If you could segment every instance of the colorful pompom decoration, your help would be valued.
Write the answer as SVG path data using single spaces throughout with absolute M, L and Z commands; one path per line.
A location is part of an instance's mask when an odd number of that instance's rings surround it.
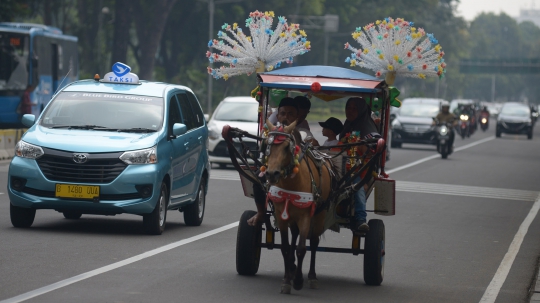
M 281 62 L 292 63 L 295 56 L 308 52 L 311 48 L 310 41 L 307 41 L 305 32 L 299 29 L 299 24 L 288 24 L 284 17 L 278 17 L 278 22 L 275 29 L 271 29 L 275 12 L 262 12 L 256 11 L 251 13 L 245 23 L 249 30 L 251 36 L 246 36 L 236 22 L 232 26 L 226 23 L 218 33 L 218 39 L 210 40 L 207 47 L 217 49 L 219 53 L 206 52 L 206 55 L 210 63 L 221 62 L 225 64 L 218 68 L 207 67 L 207 72 L 217 79 L 222 78 L 226 80 L 230 77 L 245 74 L 250 75 L 255 72 L 270 71 L 281 66 Z
M 396 76 L 404 76 L 424 79 L 428 76 L 437 76 L 441 79 L 446 71 L 446 64 L 443 59 L 444 53 L 433 34 L 428 34 L 421 28 L 413 28 L 413 22 L 406 21 L 401 18 L 394 19 L 389 17 L 382 20 L 378 20 L 375 24 L 371 23 L 362 28 L 358 28 L 352 33 L 352 37 L 361 45 L 360 49 L 352 47 L 349 43 L 345 43 L 345 48 L 351 51 L 352 55 L 345 60 L 352 66 L 357 66 L 373 70 L 378 78 L 385 74 L 387 84 L 392 85 Z

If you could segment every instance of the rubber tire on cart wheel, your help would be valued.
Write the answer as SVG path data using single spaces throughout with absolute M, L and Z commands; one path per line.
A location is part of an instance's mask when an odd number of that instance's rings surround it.
M 63 216 L 67 219 L 75 220 L 81 218 L 82 214 L 81 212 L 73 211 L 64 211 L 63 214 Z
M 34 220 L 36 212 L 36 209 L 18 207 L 10 203 L 10 215 L 11 221 L 13 226 L 19 228 L 26 228 L 31 226 Z
M 143 215 L 143 223 L 144 229 L 147 234 L 156 235 L 161 235 L 165 229 L 166 219 L 168 200 L 168 193 L 167 186 L 162 182 L 160 189 L 160 194 L 157 201 L 154 209 L 151 213 Z
M 366 235 L 365 239 L 364 256 L 364 280 L 367 285 L 371 285 L 378 286 L 382 283 L 384 275 L 385 242 L 385 229 L 383 221 L 378 219 L 373 219 L 368 221 L 369 231 Z
M 200 226 L 203 221 L 205 209 L 205 181 L 204 178 L 199 187 L 197 194 L 197 198 L 195 202 L 185 208 L 184 213 L 184 220 L 187 226 Z
M 237 233 L 236 254 L 236 269 L 239 275 L 254 275 L 257 273 L 259 266 L 261 251 L 262 225 L 252 226 L 248 225 L 247 221 L 257 213 L 255 211 L 245 210 L 240 219 Z

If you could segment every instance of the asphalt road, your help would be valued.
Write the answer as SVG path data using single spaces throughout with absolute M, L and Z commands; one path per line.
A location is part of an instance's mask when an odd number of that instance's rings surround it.
M 204 223 L 199 227 L 186 227 L 181 213 L 174 211 L 168 213 L 166 231 L 162 236 L 148 236 L 143 233 L 142 217 L 127 215 L 110 217 L 87 215 L 78 220 L 68 220 L 53 210 L 38 210 L 33 226 L 28 229 L 13 229 L 9 217 L 9 200 L 5 191 L 9 161 L 0 162 L 0 225 L 0 298 L 1 302 L 242 302 L 289 302 L 481 302 L 527 302 L 540 255 L 540 217 L 532 212 L 538 207 L 540 188 L 539 176 L 540 126 L 532 141 L 523 136 L 504 135 L 499 139 L 494 139 L 494 127 L 483 133 L 477 133 L 467 140 L 456 138 L 456 152 L 444 160 L 437 157 L 434 147 L 406 144 L 400 149 L 393 149 L 387 166 L 392 178 L 398 180 L 396 198 L 397 214 L 391 218 L 368 214 L 368 218 L 383 218 L 386 229 L 386 257 L 384 281 L 380 287 L 366 286 L 363 280 L 363 257 L 345 254 L 317 253 L 317 270 L 320 289 L 295 291 L 290 295 L 279 294 L 284 265 L 279 250 L 263 250 L 258 274 L 252 277 L 238 276 L 235 266 L 236 225 L 243 211 L 254 208 L 253 201 L 243 196 L 237 173 L 231 169 L 212 169 Z M 350 248 L 351 234 L 347 229 L 340 233 L 326 232 L 320 246 Z

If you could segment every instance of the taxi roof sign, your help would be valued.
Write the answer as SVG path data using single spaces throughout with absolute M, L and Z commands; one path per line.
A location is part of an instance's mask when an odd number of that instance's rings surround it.
M 128 65 L 120 62 L 116 62 L 112 67 L 112 71 L 106 74 L 100 82 L 107 83 L 111 83 L 132 84 L 139 84 L 139 78 L 135 73 L 130 73 L 131 69 Z

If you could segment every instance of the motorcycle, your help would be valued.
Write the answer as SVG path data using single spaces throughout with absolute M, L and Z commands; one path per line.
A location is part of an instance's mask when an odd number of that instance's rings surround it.
M 469 117 L 470 116 L 466 114 L 462 114 L 460 115 L 459 132 L 463 140 L 466 137 L 470 137 L 471 133 L 471 127 Z
M 454 130 L 453 129 L 452 123 L 440 122 L 434 118 L 437 137 L 437 152 L 441 154 L 442 159 L 446 159 L 453 151 L 453 144 L 452 140 Z
M 481 115 L 480 122 L 482 131 L 486 131 L 488 129 L 489 125 L 489 117 L 486 115 Z

